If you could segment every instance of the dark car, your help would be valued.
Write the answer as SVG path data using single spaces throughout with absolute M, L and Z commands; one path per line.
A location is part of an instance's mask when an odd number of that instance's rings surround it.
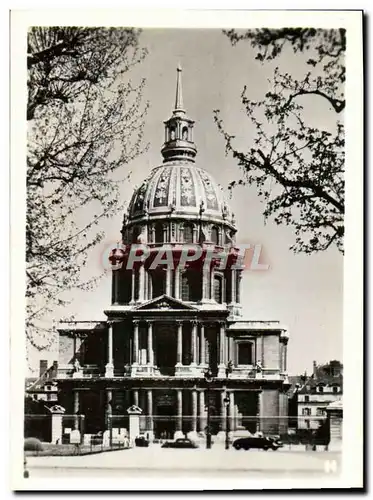
M 140 447 L 148 447 L 149 445 L 149 441 L 144 437 L 146 436 L 140 436 L 136 438 L 135 439 L 135 446 Z
M 236 439 L 233 443 L 233 447 L 237 450 L 243 449 L 248 450 L 252 448 L 258 449 L 269 450 L 267 449 L 277 450 L 278 448 L 283 446 L 282 442 L 278 438 L 272 437 L 265 437 L 252 436 Z
M 166 441 L 162 446 L 162 448 L 198 448 L 198 445 L 189 439 L 187 438 L 179 438 L 174 441 Z

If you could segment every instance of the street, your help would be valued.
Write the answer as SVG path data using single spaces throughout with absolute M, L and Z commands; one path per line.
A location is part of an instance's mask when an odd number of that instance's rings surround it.
M 220 446 L 216 446 L 209 450 L 202 448 L 197 450 L 191 449 L 163 449 L 158 445 L 154 445 L 148 448 L 135 448 L 82 456 L 56 457 L 28 457 L 27 462 L 27 468 L 32 478 L 92 477 L 127 477 L 160 476 L 171 477 L 184 476 L 254 477 L 263 475 L 267 476 L 313 476 L 339 473 L 341 462 L 341 454 L 337 452 L 313 451 L 305 451 L 303 447 L 275 451 L 251 450 L 247 451 L 225 450 Z

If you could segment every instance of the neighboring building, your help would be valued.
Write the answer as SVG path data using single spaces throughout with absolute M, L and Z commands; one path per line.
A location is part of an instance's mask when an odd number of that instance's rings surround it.
M 41 359 L 39 369 L 39 378 L 26 378 L 26 385 L 25 389 L 26 395 L 36 401 L 42 401 L 53 402 L 54 405 L 58 399 L 58 389 L 56 379 L 58 362 L 54 361 L 52 366 L 48 367 L 48 361 Z
M 330 404 L 341 400 L 343 391 L 343 368 L 341 364 L 335 360 L 327 364 L 318 366 L 314 360 L 313 367 L 313 372 L 311 376 L 307 377 L 303 384 L 292 396 L 296 398 L 297 414 L 297 427 L 300 429 L 317 429 L 319 425 L 327 416 L 326 409 Z
M 232 431 L 243 429 L 277 432 L 286 429 L 287 413 L 287 331 L 276 321 L 251 321 L 241 317 L 241 289 L 242 269 L 220 269 L 213 265 L 205 266 L 198 261 L 183 269 L 178 267 L 181 251 L 191 244 L 199 245 L 204 257 L 211 248 L 230 256 L 237 230 L 234 218 L 221 189 L 210 175 L 195 163 L 197 150 L 193 140 L 193 121 L 187 116 L 183 106 L 181 87 L 181 69 L 178 68 L 175 110 L 170 119 L 165 122 L 165 142 L 161 150 L 164 162 L 153 169 L 148 177 L 134 193 L 121 230 L 123 244 L 143 243 L 151 250 L 145 264 L 126 270 L 128 255 L 118 247 L 111 256 L 118 268 L 113 271 L 112 304 L 104 310 L 108 321 L 60 322 L 59 327 L 59 359 L 58 372 L 59 402 L 69 415 L 80 413 L 85 415 L 84 432 L 91 433 L 106 429 L 111 415 L 114 427 L 127 427 L 126 409 L 134 404 L 142 408 L 141 431 L 156 435 L 172 435 L 177 431 L 197 433 L 206 430 L 208 404 L 211 409 L 212 433 L 225 430 L 227 410 Z M 169 246 L 175 269 L 163 265 L 150 266 L 160 247 L 165 244 Z M 208 384 L 204 375 L 209 366 L 214 379 Z

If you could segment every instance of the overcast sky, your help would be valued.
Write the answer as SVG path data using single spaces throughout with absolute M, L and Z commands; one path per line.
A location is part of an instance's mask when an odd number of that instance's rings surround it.
M 233 159 L 225 156 L 223 140 L 213 121 L 213 109 L 220 109 L 228 132 L 237 136 L 237 145 L 245 149 L 251 146 L 253 138 L 240 102 L 240 94 L 245 84 L 248 88 L 247 94 L 253 99 L 262 99 L 268 89 L 268 81 L 276 65 L 282 71 L 301 76 L 305 69 L 305 56 L 286 51 L 274 62 L 262 64 L 255 60 L 255 53 L 246 42 L 233 48 L 220 30 L 147 30 L 143 32 L 141 42 L 150 52 L 145 61 L 130 73 L 135 82 L 144 77 L 148 80 L 144 97 L 150 101 L 150 108 L 146 119 L 145 138 L 150 144 L 150 150 L 129 166 L 123 165 L 123 175 L 132 170 L 131 183 L 123 184 L 123 200 L 128 202 L 135 185 L 139 185 L 153 167 L 161 163 L 160 149 L 164 136 L 163 121 L 170 116 L 174 104 L 176 80 L 176 67 L 179 62 L 183 69 L 183 87 L 184 105 L 189 116 L 196 121 L 194 135 L 198 151 L 196 163 L 208 171 L 226 189 L 230 181 L 239 178 L 239 171 Z M 238 243 L 262 244 L 262 262 L 271 265 L 268 271 L 244 271 L 242 300 L 244 316 L 251 320 L 279 320 L 288 327 L 290 336 L 288 347 L 288 369 L 290 374 L 311 372 L 313 359 L 319 363 L 334 359 L 342 359 L 342 274 L 343 258 L 335 248 L 315 255 L 294 254 L 288 249 L 295 240 L 291 228 L 277 226 L 271 221 L 265 223 L 262 213 L 264 207 L 256 193 L 256 188 L 243 187 L 233 191 L 230 205 L 236 216 Z M 75 314 L 76 319 L 105 319 L 102 311 L 109 305 L 111 298 L 111 285 L 109 274 L 94 291 L 74 293 L 72 303 L 64 314 Z M 122 214 L 103 223 L 107 239 L 91 252 L 89 264 L 83 277 L 99 274 L 102 269 L 102 254 L 120 238 Z M 316 97 L 306 97 L 303 102 L 308 123 L 319 127 L 334 128 L 336 117 L 323 100 Z M 32 353 L 32 365 L 37 366 L 39 358 L 57 359 L 55 351 L 47 354 Z

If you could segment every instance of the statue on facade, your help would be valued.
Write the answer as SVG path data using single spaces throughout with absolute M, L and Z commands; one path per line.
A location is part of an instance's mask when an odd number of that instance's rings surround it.
M 123 226 L 126 226 L 127 222 L 128 222 L 128 218 L 126 213 L 124 213 L 123 216 L 123 220 L 122 222 Z
M 74 372 L 76 373 L 80 373 L 81 369 L 81 366 L 78 358 L 75 358 L 74 365 Z
M 199 210 L 199 214 L 200 216 L 205 212 L 204 201 L 202 200 L 200 204 Z
M 257 360 L 256 365 L 256 371 L 257 373 L 261 373 L 263 369 L 262 364 L 263 363 L 259 360 Z
M 226 371 L 226 377 L 228 378 L 230 373 L 232 373 L 233 369 L 233 363 L 230 359 L 227 364 Z
M 229 213 L 228 208 L 226 203 L 224 202 L 223 208 L 222 211 L 222 215 L 223 219 L 226 219 L 228 217 Z

